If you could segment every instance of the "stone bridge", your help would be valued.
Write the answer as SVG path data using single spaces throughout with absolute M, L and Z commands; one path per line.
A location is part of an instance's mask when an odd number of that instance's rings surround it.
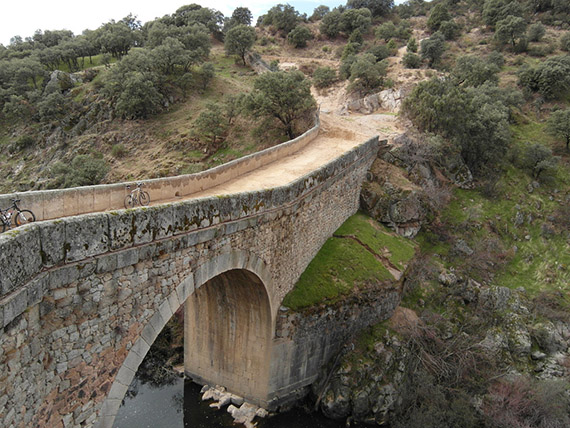
M 64 191 L 51 194 L 62 211 L 73 216 L 49 220 L 55 209 L 47 203 L 49 196 L 46 192 L 34 192 L 40 196 L 23 195 L 44 220 L 0 235 L 0 425 L 6 427 L 73 427 L 88 426 L 111 427 L 121 402 L 138 367 L 161 330 L 181 305 L 185 308 L 185 372 L 199 382 L 224 385 L 231 391 L 265 407 L 275 407 L 316 375 L 306 366 L 293 364 L 293 354 L 284 352 L 274 334 L 281 302 L 328 237 L 358 208 L 361 183 L 378 150 L 377 136 L 286 186 L 237 194 L 190 199 L 143 208 L 83 214 L 75 192 L 75 199 Z M 111 184 L 105 197 L 104 189 L 92 188 L 91 211 L 97 211 L 97 196 L 120 206 L 122 198 L 114 197 Z M 183 184 L 167 182 L 172 188 L 183 189 Z

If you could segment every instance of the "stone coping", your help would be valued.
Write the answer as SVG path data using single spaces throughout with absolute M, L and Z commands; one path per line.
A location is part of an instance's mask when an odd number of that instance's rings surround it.
M 214 196 L 192 199 L 149 207 L 93 213 L 29 224 L 0 235 L 0 327 L 5 326 L 29 307 L 41 301 L 47 282 L 52 282 L 57 275 L 57 267 L 69 264 L 76 264 L 110 252 L 125 251 L 133 247 L 160 241 L 184 234 L 190 239 L 196 239 L 196 235 L 208 231 L 208 240 L 220 234 L 232 234 L 240 224 L 258 216 L 285 209 L 305 197 L 361 159 L 376 155 L 379 146 L 378 137 L 373 137 L 341 156 L 285 186 L 231 195 Z
M 296 152 L 304 147 L 318 135 L 320 128 L 320 119 L 316 113 L 314 126 L 298 137 L 294 139 L 198 173 L 144 180 L 144 189 L 150 193 L 152 201 L 158 202 L 187 196 L 227 182 L 249 172 Z M 124 207 L 124 199 L 128 192 L 125 186 L 133 181 L 73 188 L 23 192 L 0 195 L 0 207 L 7 207 L 11 205 L 13 199 L 21 199 L 19 207 L 33 211 L 38 221 L 53 219 L 103 211 L 120 209 Z

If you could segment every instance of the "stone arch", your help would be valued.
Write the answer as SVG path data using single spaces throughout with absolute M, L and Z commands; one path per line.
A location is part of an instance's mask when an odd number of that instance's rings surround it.
M 144 358 L 158 335 L 176 311 L 203 285 L 212 279 L 230 271 L 244 271 L 259 279 L 258 285 L 263 286 L 267 300 L 268 309 L 270 314 L 270 332 L 274 330 L 274 316 L 275 310 L 272 303 L 271 282 L 271 277 L 269 269 L 265 262 L 254 254 L 246 251 L 241 250 L 226 253 L 213 257 L 189 272 L 185 279 L 169 295 L 158 308 L 142 330 L 139 337 L 132 346 L 118 371 L 113 383 L 99 413 L 99 418 L 95 426 L 99 428 L 112 428 L 116 415 L 127 390 Z

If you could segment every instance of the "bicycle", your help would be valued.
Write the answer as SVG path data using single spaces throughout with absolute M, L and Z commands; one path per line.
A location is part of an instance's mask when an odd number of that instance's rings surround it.
M 134 207 L 138 205 L 143 206 L 148 206 L 150 202 L 150 196 L 148 192 L 141 190 L 144 183 L 140 182 L 136 182 L 136 188 L 133 189 L 130 194 L 127 195 L 124 200 L 124 205 L 126 209 Z M 126 189 L 130 191 L 131 185 L 127 185 Z
M 5 209 L 0 209 L 0 222 L 1 220 L 0 229 L 0 233 L 4 232 L 7 229 L 11 229 L 12 223 L 12 217 L 14 220 L 14 225 L 19 226 L 36 221 L 35 216 L 33 212 L 29 210 L 23 210 L 19 208 L 18 203 L 21 201 L 18 199 L 12 199 L 12 206 Z

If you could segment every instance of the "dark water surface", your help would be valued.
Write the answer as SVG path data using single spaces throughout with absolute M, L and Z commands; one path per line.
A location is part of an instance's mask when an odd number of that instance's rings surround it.
M 172 383 L 160 386 L 153 386 L 149 383 L 142 383 L 139 379 L 135 378 L 119 411 L 113 428 L 208 428 L 239 427 L 244 425 L 234 425 L 233 420 L 224 407 L 220 410 L 210 408 L 209 404 L 213 401 L 201 401 L 200 386 L 192 382 L 179 378 L 172 379 Z M 256 418 L 253 422 L 258 422 L 258 428 L 342 428 L 346 426 L 344 421 L 334 421 L 326 418 L 319 413 L 308 413 L 300 408 L 265 419 Z

